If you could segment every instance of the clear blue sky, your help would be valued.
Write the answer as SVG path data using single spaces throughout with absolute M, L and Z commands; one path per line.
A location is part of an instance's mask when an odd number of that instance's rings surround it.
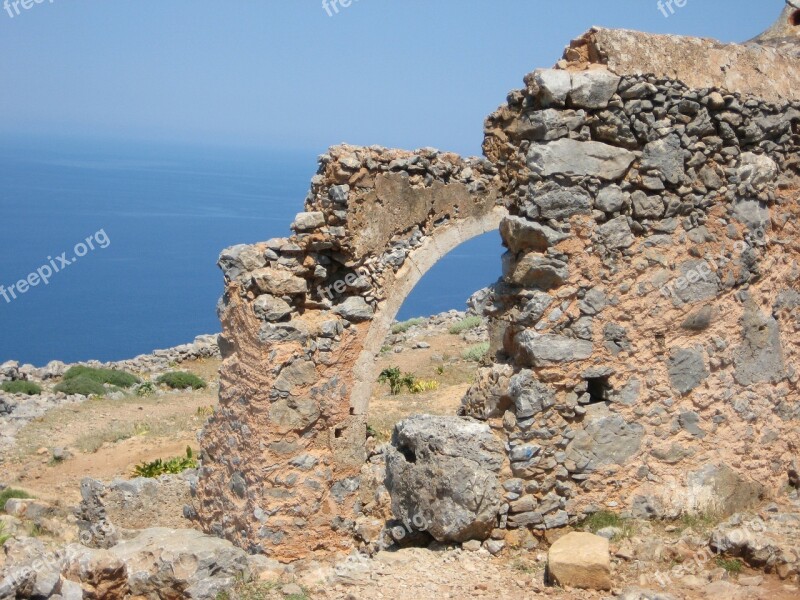
M 353 0 L 352 5 L 330 18 L 319 0 L 46 0 L 12 18 L 0 11 L 0 135 L 27 133 L 96 136 L 116 138 L 321 149 L 341 141 L 412 148 L 429 145 L 465 153 L 480 153 L 483 117 L 502 103 L 508 90 L 519 87 L 523 75 L 536 67 L 552 65 L 560 56 L 564 45 L 592 25 L 706 36 L 728 41 L 742 41 L 764 30 L 783 8 L 783 0 L 691 0 L 667 19 L 658 9 L 656 0 L 556 0 Z

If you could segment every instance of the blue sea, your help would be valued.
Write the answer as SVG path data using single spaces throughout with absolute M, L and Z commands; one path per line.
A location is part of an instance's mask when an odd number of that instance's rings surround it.
M 215 308 L 224 283 L 216 262 L 221 249 L 239 243 L 252 243 L 290 234 L 289 225 L 296 213 L 301 211 L 320 149 L 290 152 L 247 149 L 38 138 L 0 140 L 0 286 L 0 362 L 12 359 L 41 366 L 54 359 L 71 362 L 93 359 L 112 362 L 191 341 L 196 335 L 220 331 Z M 474 239 L 454 250 L 430 271 L 405 302 L 398 319 L 435 314 L 453 308 L 463 309 L 469 295 L 499 278 L 501 249 L 499 235 L 495 232 Z M 46 286 L 39 276 L 24 293 L 10 287 L 33 273 L 50 279 Z

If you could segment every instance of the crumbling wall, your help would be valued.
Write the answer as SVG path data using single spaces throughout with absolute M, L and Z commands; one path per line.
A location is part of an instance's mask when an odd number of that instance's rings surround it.
M 797 102 L 772 103 L 718 89 L 692 89 L 678 81 L 652 75 L 615 75 L 601 67 L 583 71 L 541 70 L 527 76 L 525 89 L 510 94 L 508 103 L 487 119 L 485 154 L 498 167 L 502 194 L 510 199 L 511 214 L 499 228 L 508 251 L 503 258 L 504 273 L 485 309 L 491 319 L 494 365 L 484 369 L 463 402 L 463 413 L 489 422 L 508 442 L 510 463 L 504 484 L 507 506 L 502 525 L 546 529 L 565 525 L 602 506 L 613 506 L 637 516 L 660 516 L 687 511 L 732 511 L 776 493 L 786 484 L 791 461 L 800 448 L 798 374 L 800 332 L 798 162 L 800 107 Z
M 251 552 L 266 553 L 288 561 L 319 550 L 348 549 L 354 517 L 359 515 L 360 470 L 366 459 L 366 415 L 370 386 L 375 380 L 374 359 L 405 296 L 428 269 L 451 248 L 497 226 L 505 211 L 495 189 L 495 170 L 488 162 L 427 149 L 416 152 L 339 146 L 322 157 L 303 211 L 292 225 L 295 235 L 250 246 L 236 246 L 223 252 L 219 263 L 225 274 L 226 290 L 218 308 L 224 331 L 219 343 L 224 359 L 220 375 L 220 406 L 202 434 L 203 465 L 195 492 L 197 517 L 205 529 L 235 542 Z
M 735 510 L 778 491 L 800 446 L 797 360 L 800 325 L 798 197 L 800 113 L 794 58 L 781 52 L 598 30 L 572 45 L 559 69 L 534 72 L 486 122 L 485 161 L 425 149 L 414 153 L 376 148 L 336 147 L 323 157 L 305 206 L 288 238 L 225 250 L 220 260 L 227 286 L 219 313 L 223 324 L 220 408 L 202 433 L 203 465 L 194 495 L 200 524 L 248 549 L 290 560 L 325 550 L 348 549 L 362 506 L 360 492 L 368 395 L 375 378 L 374 357 L 400 304 L 429 266 L 458 244 L 498 225 L 508 250 L 502 258 L 503 276 L 482 304 L 491 323 L 492 357 L 463 401 L 462 413 L 484 421 L 506 444 L 507 457 L 499 472 L 503 490 L 498 527 L 560 528 L 605 504 L 644 517 L 696 510 Z

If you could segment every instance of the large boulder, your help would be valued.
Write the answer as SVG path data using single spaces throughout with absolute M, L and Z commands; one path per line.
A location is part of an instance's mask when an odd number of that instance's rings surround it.
M 608 539 L 590 533 L 580 532 L 571 532 L 557 540 L 550 549 L 548 555 L 548 573 L 553 580 L 563 587 L 571 587 L 583 589 L 610 590 L 612 586 L 609 543 Z
M 410 527 L 427 531 L 439 542 L 462 542 L 474 539 L 486 539 L 496 526 L 501 504 L 501 490 L 497 478 L 504 459 L 504 445 L 492 434 L 488 425 L 468 418 L 417 415 L 404 420 L 395 426 L 391 446 L 388 451 L 386 486 L 392 498 L 392 506 L 395 516 Z

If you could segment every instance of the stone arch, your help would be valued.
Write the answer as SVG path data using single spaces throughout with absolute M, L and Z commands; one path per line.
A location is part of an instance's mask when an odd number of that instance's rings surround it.
M 368 404 L 377 374 L 375 360 L 377 355 L 376 351 L 389 333 L 396 316 L 408 296 L 423 277 L 439 260 L 464 243 L 478 236 L 498 229 L 503 218 L 509 214 L 504 206 L 496 206 L 484 214 L 456 222 L 443 228 L 410 255 L 402 267 L 396 274 L 386 302 L 381 305 L 376 313 L 366 337 L 364 347 L 354 367 L 356 381 L 351 398 L 351 403 L 357 415 L 366 415 L 368 411 Z
M 676 514 L 683 510 L 740 510 L 720 494 L 722 483 L 735 480 L 750 501 L 779 488 L 798 445 L 800 378 L 797 373 L 797 246 L 771 240 L 800 238 L 796 131 L 800 122 L 791 57 L 743 46 L 721 47 L 702 41 L 594 29 L 566 50 L 567 69 L 536 70 L 485 123 L 484 161 L 427 149 L 414 152 L 341 146 L 324 155 L 291 237 L 226 250 L 219 260 L 227 281 L 220 314 L 223 323 L 220 407 L 205 428 L 196 510 L 203 527 L 248 549 L 291 561 L 319 550 L 350 550 L 362 503 L 366 401 L 372 381 L 371 353 L 408 290 L 442 252 L 492 224 L 508 209 L 499 229 L 509 252 L 503 255 L 503 277 L 489 301 L 494 364 L 481 369 L 462 405 L 462 414 L 489 422 L 509 452 L 498 476 L 516 500 L 503 499 L 496 526 L 550 529 L 576 522 L 609 501 L 635 516 Z M 768 464 L 752 450 L 757 417 L 775 460 Z M 732 66 L 724 74 L 686 59 L 716 53 Z M 776 62 L 769 69 L 756 66 L 767 54 Z M 671 51 L 646 52 L 654 42 Z M 786 78 L 770 77 L 785 66 Z

